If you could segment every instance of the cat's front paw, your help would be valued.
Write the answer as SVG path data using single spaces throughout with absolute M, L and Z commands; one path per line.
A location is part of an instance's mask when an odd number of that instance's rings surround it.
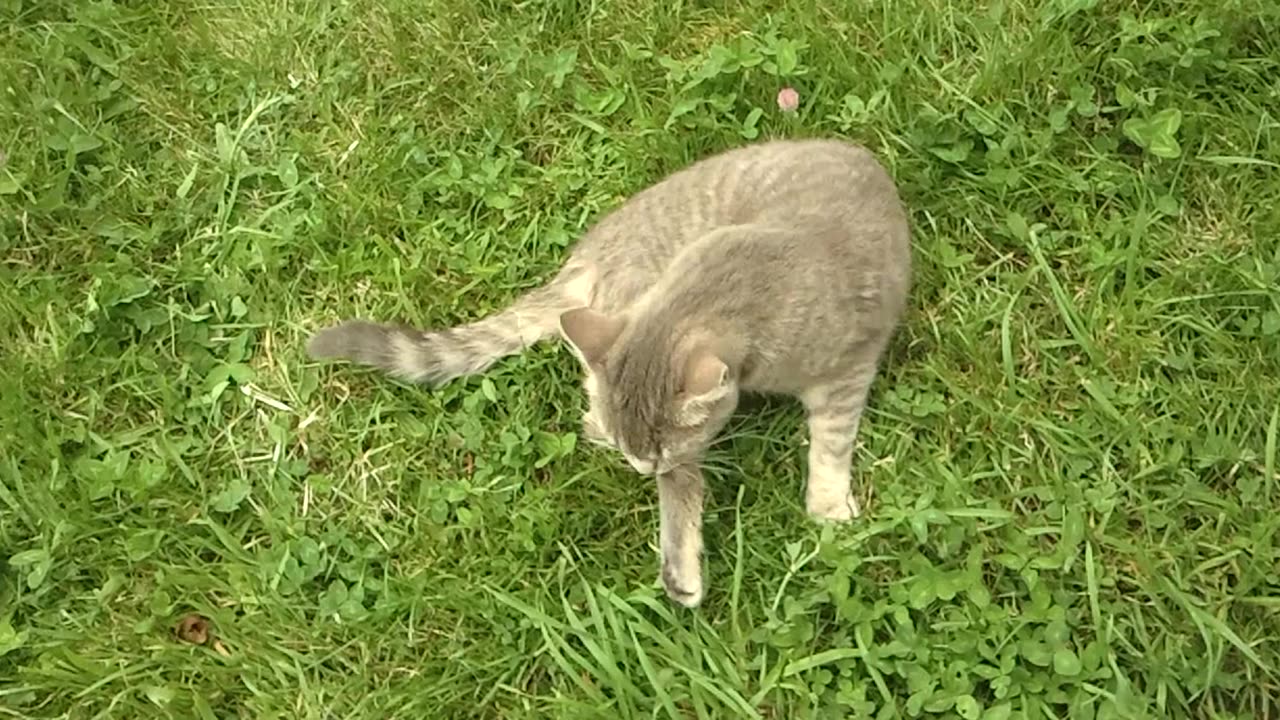
M 667 595 L 675 602 L 687 608 L 693 608 L 698 606 L 703 598 L 703 587 L 700 567 L 698 563 L 683 563 L 669 559 L 664 559 L 662 565 L 661 580 Z
M 843 495 L 832 495 L 824 496 L 809 494 L 806 499 L 807 511 L 812 518 L 819 522 L 841 523 L 849 521 L 861 515 L 860 505 L 851 492 Z

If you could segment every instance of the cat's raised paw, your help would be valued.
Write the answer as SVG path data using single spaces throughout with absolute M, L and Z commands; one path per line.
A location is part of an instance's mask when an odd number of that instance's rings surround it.
M 810 516 L 816 521 L 826 523 L 843 523 L 859 517 L 861 513 L 860 505 L 854 495 L 850 494 L 843 497 L 807 497 L 807 509 Z

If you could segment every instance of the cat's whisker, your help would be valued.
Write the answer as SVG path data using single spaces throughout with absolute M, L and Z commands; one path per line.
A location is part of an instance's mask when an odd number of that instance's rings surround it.
M 727 475 L 743 475 L 745 472 L 742 466 L 730 463 L 704 463 L 703 466 L 704 469 Z

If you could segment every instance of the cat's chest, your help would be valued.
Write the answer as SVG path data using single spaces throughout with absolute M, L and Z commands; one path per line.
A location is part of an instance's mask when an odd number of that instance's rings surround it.
M 752 393 L 798 396 L 814 385 L 829 377 L 841 364 L 828 347 L 813 347 L 804 352 L 783 352 L 769 355 L 753 354 L 745 358 L 740 369 L 739 385 L 742 390 Z
M 805 387 L 804 379 L 795 373 L 779 372 L 780 368 L 773 363 L 761 362 L 759 358 L 747 358 L 740 369 L 739 385 L 742 390 L 750 393 L 791 395 L 797 393 Z

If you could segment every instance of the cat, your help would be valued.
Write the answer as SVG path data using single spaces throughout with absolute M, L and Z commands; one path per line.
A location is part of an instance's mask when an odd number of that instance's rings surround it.
M 852 453 L 867 395 L 886 347 L 904 312 L 911 284 L 911 237 L 906 212 L 891 176 L 868 149 L 839 139 L 764 140 L 706 157 L 648 187 L 596 221 L 575 244 L 558 275 L 496 314 L 459 327 L 428 331 L 356 320 L 320 331 L 308 343 L 308 353 L 316 359 L 342 359 L 380 368 L 404 379 L 436 385 L 483 371 L 496 361 L 544 339 L 560 336 L 581 362 L 588 403 L 582 430 L 588 439 L 618 450 L 638 473 L 657 479 L 661 581 L 669 598 L 690 609 L 703 601 L 702 557 L 703 457 L 746 392 L 798 397 L 805 410 L 809 433 L 806 509 L 818 521 L 844 522 L 862 512 L 852 488 Z

